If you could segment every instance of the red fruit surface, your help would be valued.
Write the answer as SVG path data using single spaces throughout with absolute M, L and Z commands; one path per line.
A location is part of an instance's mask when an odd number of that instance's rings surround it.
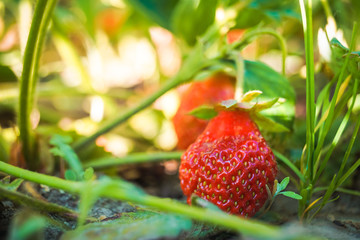
M 186 149 L 189 145 L 195 141 L 198 136 L 202 133 L 209 121 L 197 118 L 188 114 L 192 110 L 203 105 L 214 105 L 224 100 L 232 99 L 234 96 L 234 89 L 235 79 L 225 74 L 217 74 L 204 81 L 192 83 L 188 89 L 182 94 L 179 108 L 173 119 L 174 126 L 178 139 L 178 149 Z
M 256 125 L 250 118 L 249 113 L 239 110 L 232 111 L 222 111 L 214 118 L 209 123 L 204 131 L 182 156 L 179 174 L 182 189 L 187 198 L 189 204 L 193 193 L 202 198 L 207 200 L 216 205 L 222 210 L 230 213 L 247 217 L 253 216 L 263 205 L 266 201 L 268 197 L 266 189 L 267 183 L 271 190 L 277 173 L 277 167 L 274 155 L 264 139 L 261 135 Z

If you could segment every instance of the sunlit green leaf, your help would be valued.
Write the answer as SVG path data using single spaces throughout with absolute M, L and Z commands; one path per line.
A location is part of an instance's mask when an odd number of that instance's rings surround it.
M 302 196 L 298 194 L 291 191 L 282 191 L 284 192 L 280 192 L 279 194 L 292 198 L 297 200 L 301 200 L 302 198 Z
M 285 177 L 279 184 L 278 186 L 278 190 L 279 192 L 284 190 L 287 186 L 289 183 L 290 179 L 289 177 Z
M 249 91 L 245 93 L 242 97 L 242 100 L 240 101 L 245 102 L 249 102 L 256 98 L 257 97 L 262 94 L 262 92 L 258 90 L 251 90 L 253 91 Z

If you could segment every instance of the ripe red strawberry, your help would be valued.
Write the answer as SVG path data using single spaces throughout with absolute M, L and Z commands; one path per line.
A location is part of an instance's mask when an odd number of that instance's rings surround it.
M 204 81 L 192 83 L 188 89 L 182 94 L 179 108 L 173 119 L 174 128 L 178 137 L 178 149 L 186 149 L 189 145 L 195 141 L 197 137 L 201 134 L 209 121 L 200 119 L 188 114 L 189 112 L 202 105 L 214 105 L 221 102 L 221 101 L 230 99 L 234 97 L 234 84 L 235 80 L 230 76 L 223 74 L 217 74 Z
M 233 110 L 223 110 L 214 118 L 209 123 L 204 131 L 182 156 L 180 169 L 179 171 L 182 189 L 187 198 L 189 204 L 193 193 L 202 198 L 207 200 L 216 205 L 222 210 L 233 214 L 251 217 L 262 207 L 268 197 L 266 189 L 267 183 L 271 190 L 277 173 L 277 167 L 274 155 L 264 139 L 261 135 L 256 125 L 252 120 L 248 112 L 240 109 Z

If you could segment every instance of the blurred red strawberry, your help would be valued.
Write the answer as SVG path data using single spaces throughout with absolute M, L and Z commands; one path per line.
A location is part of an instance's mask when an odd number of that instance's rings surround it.
M 194 142 L 207 126 L 208 121 L 200 119 L 188 114 L 192 110 L 203 105 L 214 105 L 222 101 L 234 98 L 235 79 L 225 74 L 217 74 L 203 81 L 192 83 L 186 91 L 182 94 L 179 108 L 173 119 L 175 130 L 178 137 L 178 149 L 186 149 L 190 144 Z
M 240 39 L 243 35 L 245 31 L 244 29 L 231 29 L 227 34 L 227 40 L 228 44 L 230 44 Z

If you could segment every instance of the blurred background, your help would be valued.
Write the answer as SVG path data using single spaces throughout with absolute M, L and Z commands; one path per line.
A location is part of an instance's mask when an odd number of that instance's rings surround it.
M 143 0 L 126 1 L 122 0 L 59 0 L 45 43 L 40 63 L 36 107 L 31 116 L 33 125 L 39 135 L 46 138 L 55 133 L 65 133 L 76 138 L 90 135 L 103 123 L 136 104 L 142 99 L 155 91 L 169 78 L 175 75 L 181 66 L 183 57 L 191 51 L 196 38 L 202 34 L 202 25 L 206 19 L 197 19 L 189 14 L 179 14 L 178 0 L 147 1 Z M 288 48 L 288 55 L 286 59 L 286 75 L 297 94 L 296 115 L 296 128 L 304 131 L 296 131 L 290 144 L 291 153 L 297 158 L 305 141 L 305 79 L 305 66 L 303 34 L 299 9 L 297 1 L 267 0 L 240 1 L 225 0 L 209 2 L 209 15 L 213 14 L 214 21 L 221 23 L 232 17 L 235 21 L 234 29 L 245 30 L 256 27 L 272 28 L 285 37 Z M 26 0 L 1 0 L 0 5 L 0 142 L 0 158 L 9 159 L 11 146 L 17 137 L 16 115 L 18 88 L 18 80 L 21 75 L 23 54 L 32 17 L 34 1 Z M 131 152 L 162 151 L 174 150 L 178 141 L 171 122 L 179 104 L 179 92 L 182 88 L 169 91 L 155 102 L 151 107 L 137 114 L 124 124 L 109 133 L 97 138 L 96 147 L 82 155 L 83 160 L 105 155 L 123 156 Z M 341 1 L 333 0 L 328 1 L 333 18 L 329 16 L 320 0 L 314 0 L 313 4 L 314 14 L 314 34 L 316 38 L 315 65 L 317 74 L 316 83 L 322 87 L 334 74 L 330 65 L 330 49 L 325 33 L 325 29 L 329 39 L 336 37 L 345 47 L 349 41 L 353 20 L 359 20 L 360 1 L 354 0 Z M 277 40 L 271 37 L 266 36 L 256 39 L 243 50 L 243 57 L 248 60 L 257 60 L 265 63 L 277 71 L 281 73 L 281 53 Z M 187 24 L 200 24 L 194 31 L 178 31 Z M 167 167 L 168 171 L 176 172 L 176 163 L 169 162 Z

